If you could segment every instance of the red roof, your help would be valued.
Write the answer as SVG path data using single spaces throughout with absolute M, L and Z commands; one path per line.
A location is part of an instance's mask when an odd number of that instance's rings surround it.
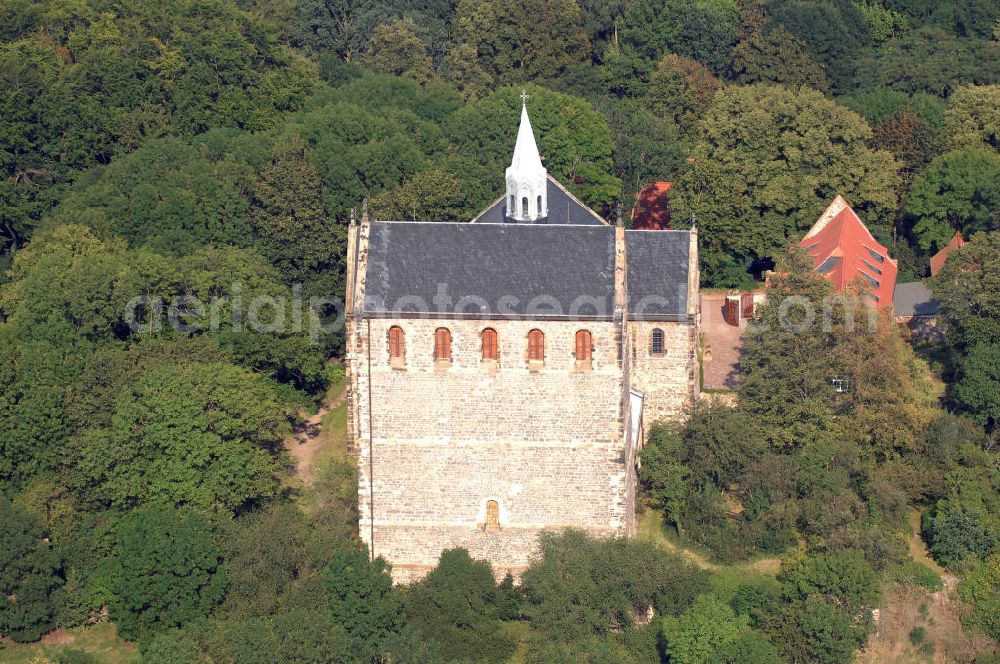
M 891 306 L 897 270 L 897 261 L 889 257 L 887 249 L 875 240 L 865 225 L 841 196 L 837 197 L 800 242 L 812 259 L 815 271 L 822 274 L 833 283 L 837 291 L 843 291 L 855 284 L 860 284 L 862 290 L 870 294 L 879 308 Z
M 673 184 L 669 182 L 651 182 L 638 193 L 631 215 L 633 229 L 642 230 L 670 230 L 670 215 L 668 199 L 668 193 Z
M 949 253 L 953 250 L 961 248 L 966 243 L 959 230 L 955 234 L 951 239 L 944 247 L 930 258 L 930 262 L 931 276 L 936 276 L 944 265 L 947 259 Z

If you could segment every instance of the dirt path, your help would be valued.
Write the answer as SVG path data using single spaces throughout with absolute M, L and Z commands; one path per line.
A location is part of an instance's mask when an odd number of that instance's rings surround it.
M 865 648 L 857 659 L 858 664 L 910 664 L 923 661 L 928 664 L 952 664 L 972 661 L 977 653 L 990 649 L 992 641 L 983 635 L 964 629 L 960 619 L 962 608 L 956 592 L 959 579 L 939 566 L 930 556 L 925 543 L 920 536 L 920 511 L 912 508 L 907 518 L 910 524 L 909 551 L 913 560 L 929 567 L 942 576 L 943 588 L 935 592 L 928 592 L 922 588 L 909 584 L 890 585 L 880 607 L 878 631 L 871 636 Z M 916 627 L 922 628 L 924 648 L 913 642 L 911 635 Z
M 294 433 L 285 442 L 285 446 L 296 465 L 296 474 L 304 483 L 309 484 L 313 481 L 312 466 L 316 456 L 323 448 L 327 438 L 321 435 L 320 427 L 323 417 L 338 407 L 346 399 L 346 388 L 330 401 L 319 408 L 317 412 L 305 420 L 302 428 Z
M 700 552 L 680 546 L 675 542 L 670 540 L 663 531 L 661 516 L 650 508 L 646 508 L 636 516 L 638 520 L 637 526 L 639 539 L 650 541 L 670 551 L 678 553 L 699 568 L 715 572 L 719 572 L 727 568 L 740 569 L 771 575 L 777 574 L 780 570 L 781 560 L 777 558 L 763 558 L 741 562 L 727 566 L 714 563 L 705 555 Z

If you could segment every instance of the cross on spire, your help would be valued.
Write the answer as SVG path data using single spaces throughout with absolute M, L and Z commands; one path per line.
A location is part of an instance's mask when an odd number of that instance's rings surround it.
M 522 91 L 520 96 L 523 105 L 526 105 L 526 101 L 528 100 L 529 96 L 526 90 L 522 89 Z

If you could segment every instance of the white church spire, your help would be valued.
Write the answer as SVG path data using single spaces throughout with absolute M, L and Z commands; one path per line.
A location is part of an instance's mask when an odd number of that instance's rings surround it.
M 507 212 L 506 216 L 514 221 L 531 222 L 547 217 L 547 172 L 542 163 L 526 109 L 527 93 L 522 91 L 522 111 L 518 133 L 511 164 L 506 170 Z

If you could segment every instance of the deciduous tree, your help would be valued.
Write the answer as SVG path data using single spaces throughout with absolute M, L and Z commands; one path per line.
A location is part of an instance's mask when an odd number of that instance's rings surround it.
M 152 370 L 118 398 L 111 429 L 86 431 L 77 441 L 79 490 L 107 504 L 124 507 L 150 502 L 171 505 L 189 505 L 204 509 L 233 510 L 275 494 L 276 454 L 288 426 L 270 384 L 261 376 L 231 365 L 217 364 L 167 365 Z
M 975 198 L 977 191 L 987 186 L 1000 175 L 1000 154 L 986 148 L 965 148 L 948 152 L 934 159 L 923 172 L 915 177 L 910 191 L 905 200 L 905 209 L 913 224 L 912 229 L 921 248 L 925 250 L 938 250 L 948 242 L 957 229 L 969 236 L 975 212 Z
M 701 121 L 687 171 L 682 174 L 670 201 L 674 220 L 694 219 L 700 232 L 705 273 L 710 283 L 730 259 L 741 262 L 782 253 L 787 241 L 808 229 L 838 193 L 846 197 L 861 216 L 872 222 L 889 214 L 896 206 L 897 164 L 889 153 L 868 148 L 871 130 L 861 117 L 809 89 L 791 90 L 778 85 L 759 85 L 725 88 L 715 95 L 712 106 Z
M 53 610 L 50 598 L 52 592 L 59 584 L 58 561 L 49 543 L 40 520 L 32 513 L 15 505 L 8 498 L 0 496 L 0 635 L 21 642 L 36 641 L 53 626 Z
M 988 147 L 1000 151 L 1000 85 L 984 85 L 982 86 L 963 86 L 956 89 L 949 99 L 949 105 L 944 114 L 944 130 L 952 146 L 956 148 L 965 146 Z
M 127 516 L 121 523 L 115 555 L 108 565 L 107 578 L 114 597 L 109 612 L 121 635 L 131 639 L 147 637 L 158 631 L 183 626 L 205 617 L 223 597 L 227 583 L 221 552 L 214 543 L 212 531 L 207 521 L 195 513 L 157 506 L 147 506 Z

